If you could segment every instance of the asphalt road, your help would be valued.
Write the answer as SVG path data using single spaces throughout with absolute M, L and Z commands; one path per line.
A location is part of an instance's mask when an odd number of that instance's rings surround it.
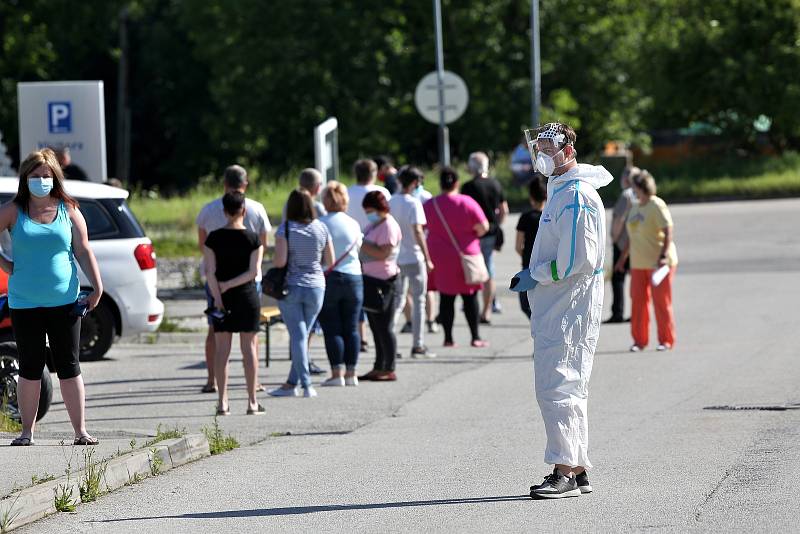
M 54 516 L 22 530 L 26 532 L 101 532 L 284 531 L 446 532 L 521 531 L 797 531 L 800 491 L 793 483 L 800 477 L 800 410 L 707 410 L 718 405 L 781 405 L 800 402 L 800 365 L 796 340 L 800 294 L 800 200 L 673 206 L 680 265 L 674 289 L 678 340 L 673 352 L 629 354 L 630 337 L 627 324 L 602 327 L 589 396 L 593 494 L 557 501 L 531 501 L 527 489 L 548 471 L 543 463 L 544 433 L 533 393 L 532 342 L 513 293 L 501 292 L 505 310 L 483 334 L 493 343 L 489 350 L 437 349 L 441 357 L 433 361 L 400 360 L 397 383 L 321 391 L 317 399 L 269 399 L 266 418 L 225 417 L 224 427 L 254 445 L 181 468 L 78 507 L 78 514 Z M 86 368 L 91 426 L 107 430 L 148 431 L 158 422 L 196 427 L 208 423 L 213 400 L 195 393 L 203 375 L 196 350 L 157 347 L 118 349 L 112 361 Z M 499 258 L 499 280 L 506 280 L 519 266 L 509 246 Z M 240 366 L 235 362 L 235 400 L 245 409 Z M 269 383 L 279 383 L 287 367 L 283 363 L 264 375 Z M 459 317 L 461 345 L 468 339 Z

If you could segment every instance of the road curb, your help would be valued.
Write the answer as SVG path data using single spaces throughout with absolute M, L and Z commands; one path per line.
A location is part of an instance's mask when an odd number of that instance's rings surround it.
M 177 467 L 210 455 L 209 442 L 204 434 L 192 434 L 183 437 L 162 441 L 150 447 L 133 451 L 107 460 L 105 471 L 102 482 L 105 492 L 111 492 L 150 476 L 163 473 Z M 76 503 L 80 502 L 79 484 L 84 474 L 83 469 L 50 481 L 17 491 L 0 500 L 0 524 L 5 516 L 10 519 L 9 524 L 4 527 L 6 532 L 31 523 L 56 512 L 54 504 L 54 496 L 57 491 L 71 492 Z M 102 464 L 105 460 L 100 460 L 97 464 Z

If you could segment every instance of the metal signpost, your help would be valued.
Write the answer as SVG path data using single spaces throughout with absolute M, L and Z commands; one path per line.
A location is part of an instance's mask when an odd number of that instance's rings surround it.
M 458 119 L 463 114 L 467 107 L 469 98 L 466 84 L 459 76 L 451 72 L 444 70 L 443 59 L 441 0 L 434 0 L 434 13 L 436 37 L 436 71 L 430 73 L 423 77 L 418 84 L 415 91 L 415 104 L 420 114 L 428 121 L 438 125 L 439 162 L 443 165 L 450 165 L 449 132 L 446 125 Z
M 531 121 L 532 119 L 531 128 L 536 128 L 539 124 L 540 119 L 541 97 L 541 81 L 540 58 L 539 29 L 539 4 L 538 0 L 532 0 L 531 5 L 531 74 L 532 78 L 531 82 Z

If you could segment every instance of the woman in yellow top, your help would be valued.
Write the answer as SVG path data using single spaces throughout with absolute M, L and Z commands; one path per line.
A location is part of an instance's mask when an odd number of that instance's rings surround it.
M 634 204 L 629 213 L 626 224 L 629 236 L 629 241 L 614 269 L 622 272 L 626 260 L 630 254 L 632 311 L 631 318 L 631 329 L 634 343 L 629 350 L 636 352 L 643 350 L 649 342 L 649 306 L 651 291 L 656 318 L 658 338 L 657 351 L 671 350 L 675 341 L 675 328 L 672 305 L 672 282 L 678 262 L 673 236 L 673 221 L 665 202 L 657 196 L 655 180 L 648 171 L 644 170 L 631 178 L 638 204 Z M 669 269 L 666 275 L 659 281 L 657 270 L 665 266 Z

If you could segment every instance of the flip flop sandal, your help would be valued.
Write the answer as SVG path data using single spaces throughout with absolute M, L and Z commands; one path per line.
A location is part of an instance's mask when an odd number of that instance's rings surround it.
M 246 413 L 248 415 L 265 415 L 266 410 L 259 402 L 256 409 L 250 409 L 249 407 Z
M 225 409 L 217 408 L 216 413 L 217 416 L 226 416 L 230 415 L 230 409 Z
M 99 440 L 93 437 L 89 436 L 83 436 L 74 439 L 73 445 L 86 446 L 94 446 L 99 444 Z
M 10 446 L 30 446 L 35 445 L 35 442 L 30 438 L 22 437 L 18 437 L 20 438 L 15 438 L 10 444 Z

